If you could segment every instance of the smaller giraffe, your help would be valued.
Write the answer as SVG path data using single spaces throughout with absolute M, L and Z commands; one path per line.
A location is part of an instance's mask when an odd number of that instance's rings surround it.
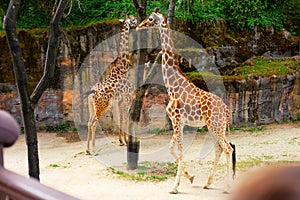
M 110 68 L 110 73 L 108 77 L 94 85 L 89 92 L 88 101 L 89 110 L 90 116 L 88 123 L 87 146 L 86 153 L 90 154 L 89 142 L 90 140 L 90 131 L 92 134 L 92 146 L 94 151 L 95 145 L 95 138 L 96 126 L 102 115 L 111 105 L 114 99 L 118 101 L 118 107 L 120 115 L 119 118 L 119 138 L 120 146 L 125 145 L 122 138 L 123 134 L 125 143 L 127 142 L 126 137 L 126 130 L 128 123 L 126 117 L 126 113 L 128 112 L 132 99 L 132 91 L 133 85 L 128 79 L 128 73 L 130 64 L 129 45 L 129 31 L 137 26 L 137 20 L 134 16 L 126 15 L 125 19 L 121 21 L 123 22 L 120 36 L 119 49 L 119 55 L 111 65 Z M 124 127 L 122 130 L 123 119 L 124 121 Z
M 171 32 L 166 19 L 163 15 L 159 13 L 159 9 L 157 7 L 153 13 L 148 16 L 144 21 L 140 23 L 136 30 L 139 30 L 145 28 L 151 28 L 155 27 L 159 29 L 161 42 L 162 56 L 162 68 L 163 80 L 166 87 L 169 98 L 169 102 L 166 109 L 168 115 L 172 122 L 174 132 L 171 140 L 169 149 L 171 154 L 178 163 L 178 167 L 175 182 L 170 192 L 170 193 L 175 194 L 179 191 L 177 189 L 180 183 L 180 179 L 182 172 L 192 183 L 194 179 L 194 176 L 189 174 L 183 165 L 183 129 L 185 125 L 196 127 L 202 127 L 206 125 L 209 131 L 216 139 L 218 143 L 215 147 L 215 159 L 213 167 L 208 179 L 207 183 L 204 188 L 208 188 L 212 182 L 222 151 L 226 154 L 227 164 L 227 185 L 229 188 L 230 176 L 230 157 L 232 153 L 233 178 L 235 173 L 235 146 L 226 139 L 225 134 L 227 125 L 229 131 L 230 118 L 230 113 L 228 107 L 220 97 L 209 92 L 204 91 L 197 87 L 184 75 L 179 66 L 178 59 L 178 55 L 176 54 Z M 176 155 L 174 148 L 177 143 L 178 155 Z

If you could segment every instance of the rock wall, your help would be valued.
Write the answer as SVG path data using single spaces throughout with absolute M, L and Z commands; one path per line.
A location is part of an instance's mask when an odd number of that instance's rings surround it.
M 226 91 L 224 95 L 225 101 L 231 110 L 232 115 L 232 126 L 236 127 L 241 126 L 246 126 L 261 125 L 276 122 L 281 122 L 287 120 L 296 120 L 300 115 L 300 73 L 293 75 L 270 77 L 260 77 L 248 79 L 236 80 L 224 80 Z M 40 128 L 57 126 L 68 121 L 73 121 L 73 113 L 72 106 L 73 90 L 56 90 L 50 89 L 44 93 L 35 110 L 36 115 L 36 119 Z M 168 97 L 164 89 L 160 86 L 155 85 L 150 87 L 147 91 L 143 101 L 143 105 L 141 113 L 141 120 L 140 125 L 149 129 L 169 129 L 169 121 L 166 116 L 165 109 Z M 9 111 L 17 120 L 22 125 L 20 100 L 15 90 L 11 92 L 0 95 L 0 108 Z M 105 113 L 100 122 L 102 130 L 118 132 L 117 122 L 115 114 L 116 110 L 113 106 L 112 110 Z M 89 115 L 86 106 L 80 114 L 83 120 L 81 125 L 86 125 Z
M 287 120 L 296 119 L 296 117 L 300 112 L 299 108 L 300 101 L 293 97 L 299 96 L 299 91 L 296 91 L 295 83 L 299 81 L 300 79 L 299 73 L 294 75 L 266 77 L 262 77 L 240 80 L 233 80 L 225 82 L 227 90 L 227 103 L 231 109 L 232 113 L 232 122 L 234 126 L 251 125 L 256 125 L 267 124 L 275 122 L 281 122 Z
M 191 23 L 184 21 L 176 20 L 175 27 L 176 30 L 189 36 L 195 40 L 204 47 L 209 54 L 213 57 L 215 65 L 217 66 L 219 70 L 226 71 L 254 56 L 263 55 L 267 57 L 285 57 L 294 56 L 299 53 L 299 47 L 300 37 L 293 35 L 286 30 L 281 31 L 275 30 L 275 27 L 265 28 L 255 27 L 250 31 L 233 31 L 228 28 L 225 21 L 223 19 L 219 19 L 219 21 L 210 23 Z

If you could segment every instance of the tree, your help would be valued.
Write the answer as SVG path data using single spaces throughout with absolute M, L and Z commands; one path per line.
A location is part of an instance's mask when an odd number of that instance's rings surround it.
M 175 6 L 176 0 L 170 0 L 169 3 L 168 13 L 167 20 L 168 24 L 172 30 L 173 28 L 174 30 L 174 20 L 173 22 L 174 16 Z
M 37 130 L 34 115 L 34 109 L 40 98 L 48 86 L 48 84 L 54 75 L 55 66 L 58 47 L 62 32 L 60 23 L 67 4 L 70 0 L 60 0 L 60 1 L 50 25 L 49 37 L 43 76 L 31 96 L 30 96 L 27 76 L 23 61 L 22 53 L 16 29 L 16 24 L 17 14 L 20 8 L 21 0 L 11 0 L 8 7 L 6 15 L 4 19 L 4 27 L 10 52 L 12 56 L 13 68 L 17 86 L 19 95 L 21 100 L 22 114 L 24 124 L 28 156 L 29 176 L 33 177 L 39 180 L 39 164 L 38 149 Z
M 146 89 L 143 85 L 143 67 L 145 63 L 146 55 L 146 49 L 139 49 L 139 45 L 142 41 L 140 36 L 138 33 L 137 47 L 138 45 L 138 56 L 136 68 L 136 83 L 137 89 L 135 92 L 135 98 L 131 106 L 130 113 L 130 120 L 129 118 L 130 124 L 130 134 L 128 134 L 127 157 L 127 168 L 132 170 L 137 168 L 138 164 L 139 146 L 139 142 L 137 139 L 136 133 L 135 132 L 135 128 L 133 128 L 133 123 L 135 123 L 139 122 L 140 118 L 140 113 L 142 106 L 143 101 L 142 101 L 145 94 Z M 138 21 L 138 24 L 143 20 L 146 18 L 146 0 L 139 0 L 139 3 L 137 0 L 133 0 L 133 3 L 138 15 L 137 17 Z

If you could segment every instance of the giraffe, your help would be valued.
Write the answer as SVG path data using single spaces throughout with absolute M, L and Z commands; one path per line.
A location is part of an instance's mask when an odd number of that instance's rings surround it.
M 109 108 L 114 100 L 118 101 L 117 107 L 120 113 L 119 120 L 119 145 L 122 146 L 127 143 L 126 136 L 126 130 L 125 130 L 127 126 L 126 113 L 128 110 L 132 100 L 132 91 L 133 85 L 128 79 L 128 73 L 130 64 L 129 53 L 129 31 L 137 26 L 137 20 L 134 16 L 126 15 L 124 20 L 119 20 L 123 23 L 121 30 L 119 46 L 119 55 L 110 66 L 110 72 L 108 77 L 102 81 L 95 84 L 88 93 L 88 104 L 90 116 L 88 123 L 87 142 L 86 154 L 91 154 L 89 146 L 90 138 L 90 134 L 92 137 L 92 146 L 94 151 L 95 145 L 95 136 L 96 128 L 97 124 L 105 110 Z M 124 129 L 121 128 L 124 119 L 125 121 Z M 125 144 L 123 141 L 122 136 L 124 136 Z
M 211 184 L 222 152 L 226 153 L 227 165 L 227 185 L 228 189 L 230 185 L 230 169 L 231 161 L 230 157 L 232 156 L 233 175 L 232 177 L 234 180 L 235 172 L 235 146 L 225 137 L 226 127 L 227 125 L 229 131 L 230 117 L 230 113 L 227 105 L 223 102 L 221 98 L 209 92 L 202 90 L 194 85 L 182 72 L 178 63 L 178 57 L 175 51 L 174 44 L 171 36 L 171 32 L 165 17 L 159 13 L 159 9 L 157 7 L 147 18 L 138 25 L 137 30 L 138 31 L 142 29 L 155 27 L 159 29 L 161 42 L 162 60 L 162 71 L 163 79 L 169 98 L 169 102 L 166 108 L 166 112 L 171 120 L 174 132 L 170 144 L 169 151 L 174 158 L 178 165 L 175 181 L 170 193 L 175 194 L 178 192 L 178 187 L 180 183 L 180 178 L 183 173 L 193 184 L 194 176 L 187 171 L 183 165 L 183 129 L 185 125 L 196 127 L 202 127 L 206 125 L 210 133 L 216 138 L 217 142 L 215 146 L 215 158 L 212 170 L 209 175 L 208 180 L 204 188 L 208 189 Z M 174 150 L 176 142 L 178 152 L 176 156 L 175 149 Z

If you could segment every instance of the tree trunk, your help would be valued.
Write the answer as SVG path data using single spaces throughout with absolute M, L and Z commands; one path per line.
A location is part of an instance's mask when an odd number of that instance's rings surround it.
M 175 6 L 176 0 L 170 0 L 169 3 L 168 14 L 167 18 L 167 22 L 171 29 L 174 29 L 174 20 L 173 22 L 174 16 Z
M 5 30 L 9 48 L 12 56 L 13 68 L 22 108 L 22 114 L 25 131 L 28 157 L 29 176 L 39 180 L 39 173 L 40 175 L 39 167 L 38 144 L 36 122 L 34 116 L 34 109 L 43 92 L 47 87 L 49 82 L 54 75 L 54 71 L 57 51 L 60 35 L 61 34 L 60 23 L 64 10 L 69 0 L 61 0 L 56 13 L 51 23 L 49 37 L 46 61 L 44 73 L 43 77 L 30 98 L 27 75 L 23 60 L 21 49 L 16 30 L 16 20 L 18 11 L 20 7 L 21 0 L 11 0 L 4 20 L 4 28 Z
M 127 168 L 134 171 L 138 166 L 139 144 L 138 138 L 136 134 L 135 124 L 140 121 L 140 113 L 142 106 L 142 101 L 145 93 L 145 89 L 146 88 L 142 87 L 143 83 L 143 75 L 144 67 L 146 56 L 146 49 L 140 49 L 140 44 L 142 40 L 138 32 L 137 48 L 138 50 L 138 59 L 136 67 L 136 83 L 137 89 L 135 92 L 135 98 L 131 106 L 130 113 L 130 120 L 129 118 L 130 124 L 130 134 L 128 134 L 127 155 Z M 146 18 L 146 0 L 141 0 L 138 2 L 137 0 L 133 0 L 133 3 L 136 9 L 138 15 L 137 18 L 139 23 Z

